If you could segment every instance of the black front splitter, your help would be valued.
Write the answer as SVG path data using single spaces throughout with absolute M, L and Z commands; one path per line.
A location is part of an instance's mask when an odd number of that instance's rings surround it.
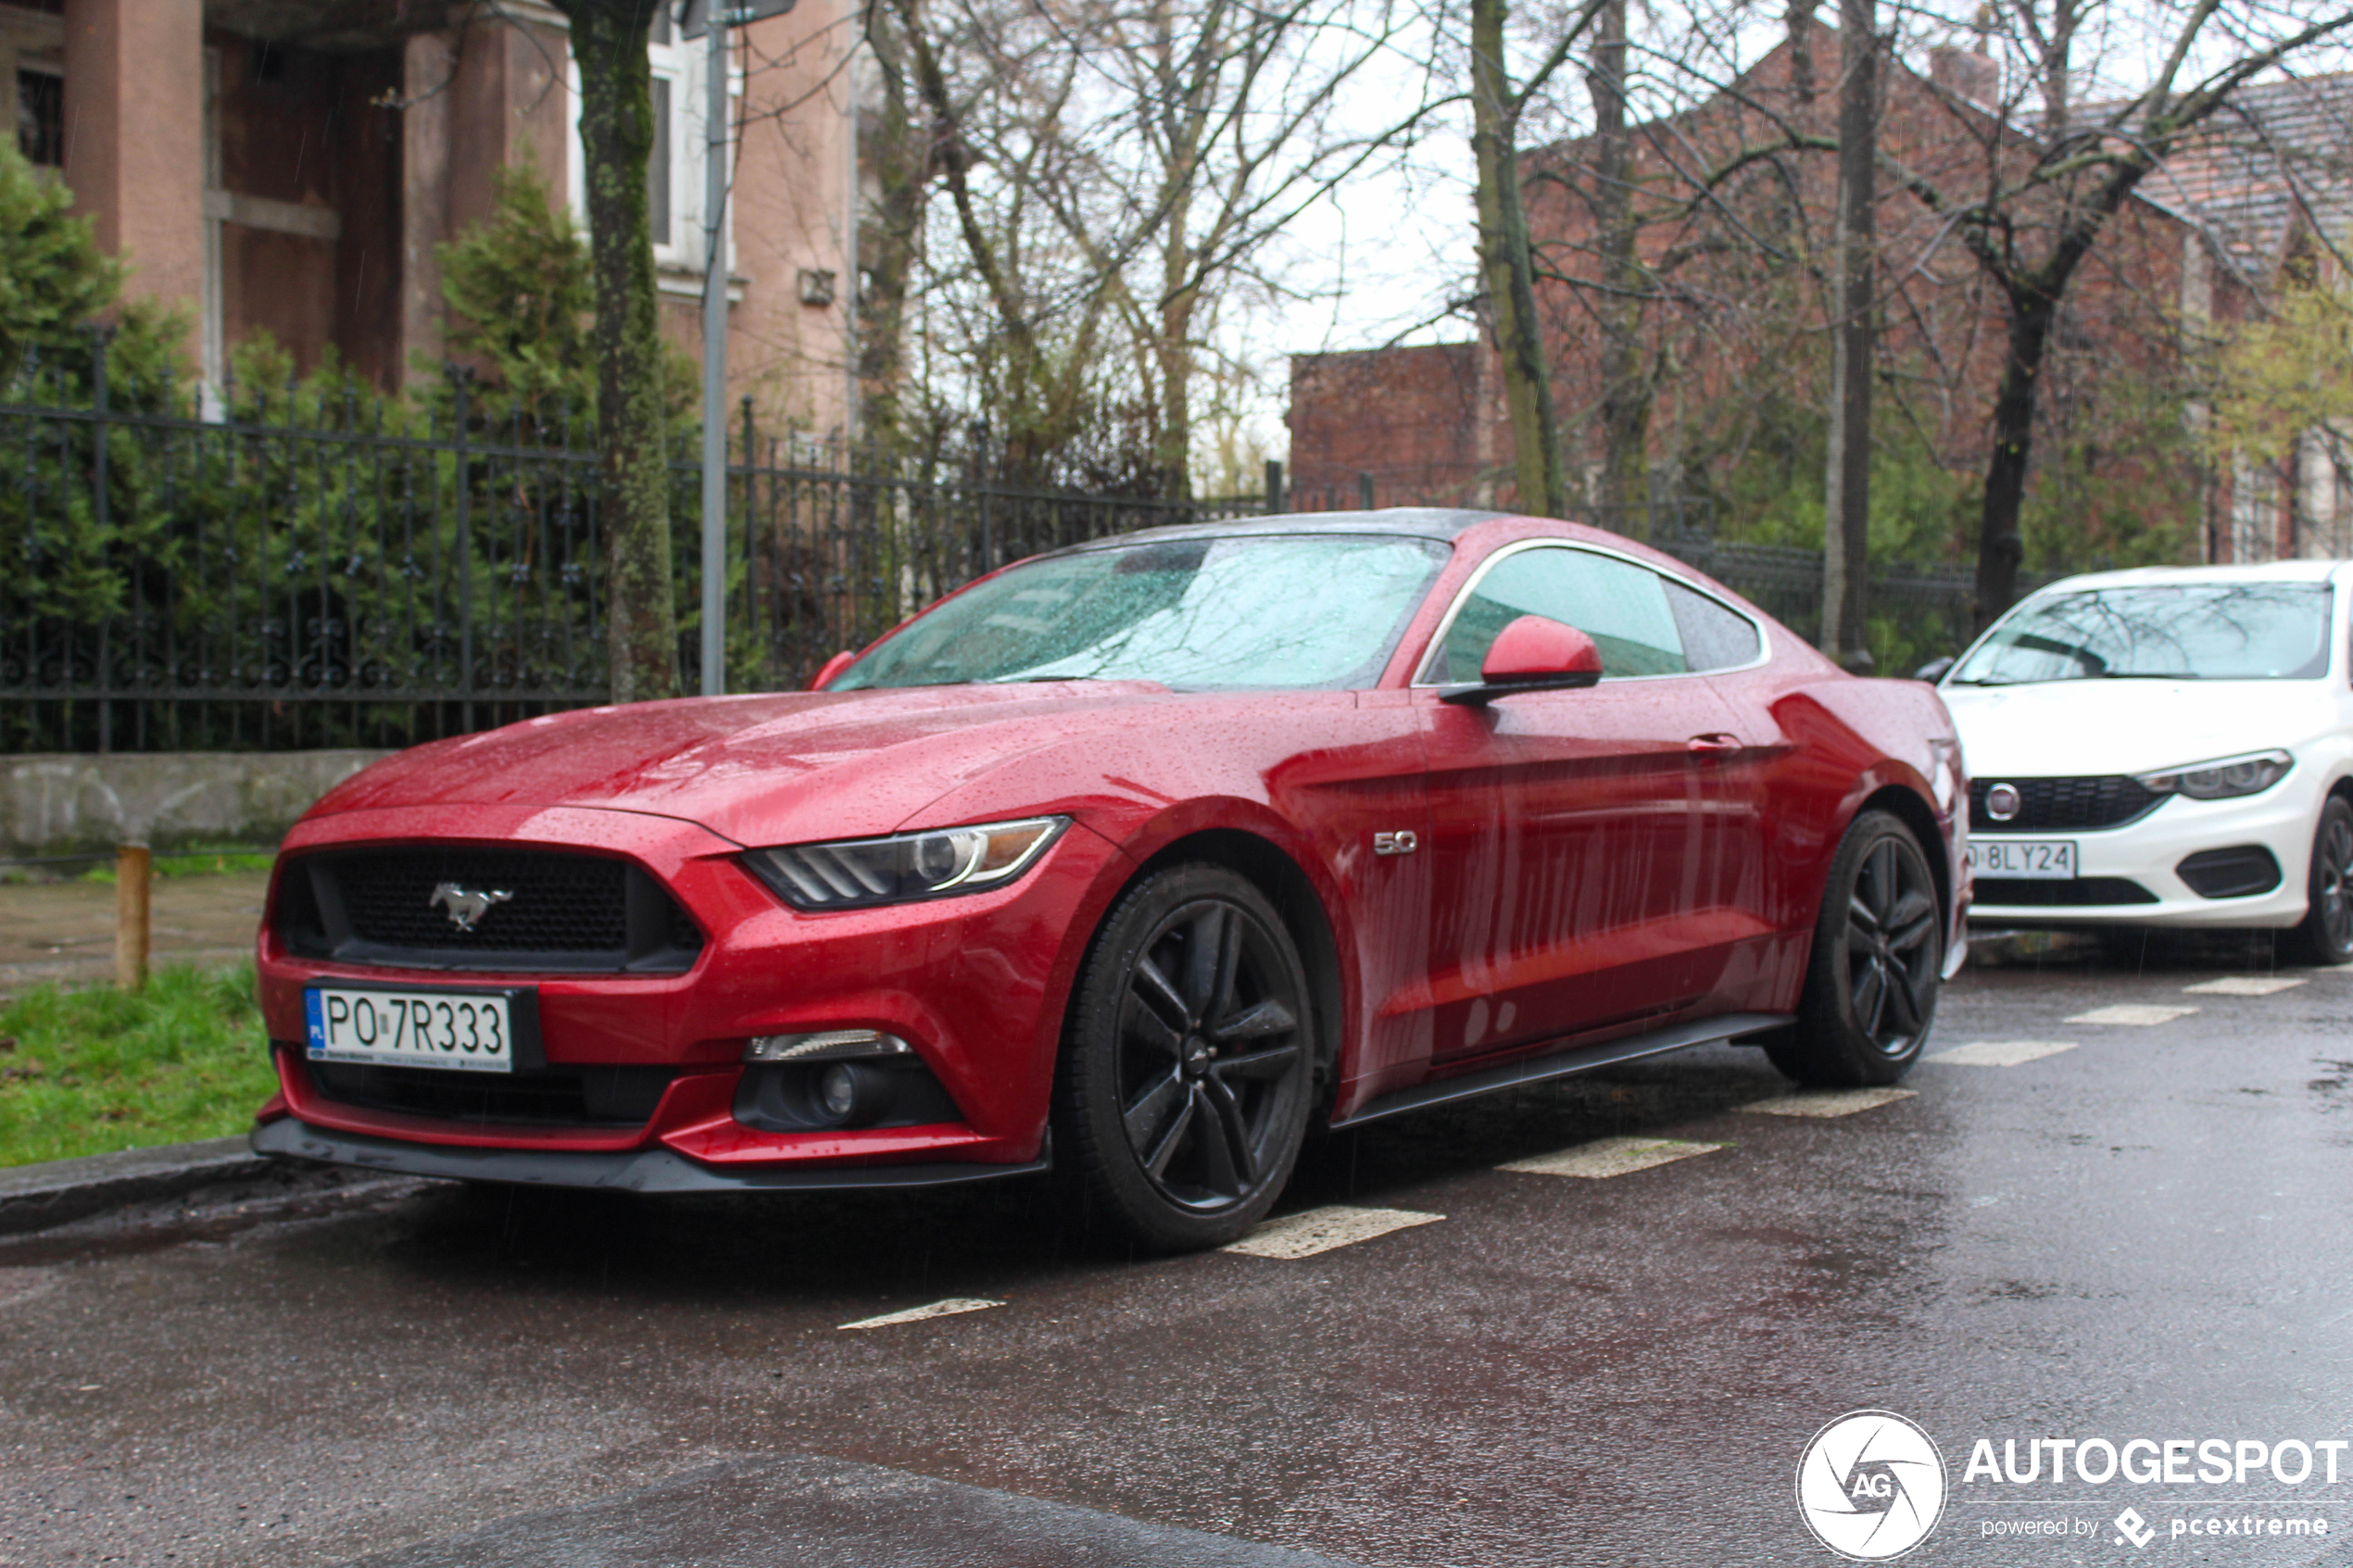
M 257 1126 L 250 1140 L 254 1152 L 270 1157 L 325 1162 L 383 1173 L 447 1179 L 656 1194 L 894 1190 L 958 1185 L 1045 1172 L 1051 1165 L 1050 1152 L 1020 1164 L 938 1163 L 913 1165 L 725 1171 L 703 1165 L 661 1148 L 603 1152 L 494 1148 L 420 1144 L 320 1129 L 287 1116 Z

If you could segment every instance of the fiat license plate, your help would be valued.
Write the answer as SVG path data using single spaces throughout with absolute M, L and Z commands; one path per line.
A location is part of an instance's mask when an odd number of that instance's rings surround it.
M 1969 852 L 1975 874 L 1982 876 L 2027 880 L 2068 880 L 2079 876 L 2075 842 L 2059 840 L 2010 840 L 1971 839 Z
M 513 997 L 507 993 L 346 989 L 321 986 L 305 989 L 308 1058 L 316 1060 L 502 1073 L 514 1072 L 516 1033 Z

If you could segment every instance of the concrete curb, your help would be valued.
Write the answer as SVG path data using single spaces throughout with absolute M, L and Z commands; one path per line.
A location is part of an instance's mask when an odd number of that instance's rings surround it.
M 37 1231 L 133 1205 L 179 1198 L 198 1189 L 254 1180 L 284 1167 L 253 1153 L 245 1135 L 0 1169 L 0 1236 Z

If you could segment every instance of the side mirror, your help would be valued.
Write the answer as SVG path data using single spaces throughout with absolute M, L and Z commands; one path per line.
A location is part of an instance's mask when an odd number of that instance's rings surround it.
M 1919 668 L 1913 674 L 1912 679 L 1932 684 L 1939 680 L 1953 668 L 1957 661 L 1955 658 L 1948 656 L 1933 659 Z
M 854 662 L 857 656 L 853 650 L 844 649 L 830 657 L 806 684 L 805 689 L 812 692 L 824 690 L 831 681 Z
M 1515 692 L 1584 688 L 1597 684 L 1603 674 L 1602 658 L 1591 636 L 1577 628 L 1542 617 L 1526 614 L 1508 624 L 1495 639 L 1483 661 L 1479 683 L 1449 688 L 1440 694 L 1442 701 L 1477 707 Z

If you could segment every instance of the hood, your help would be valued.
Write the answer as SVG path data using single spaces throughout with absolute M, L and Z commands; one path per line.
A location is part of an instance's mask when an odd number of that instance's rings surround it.
M 891 833 L 932 801 L 1025 752 L 1070 738 L 1076 729 L 1152 721 L 1151 709 L 1188 701 L 1151 683 L 1077 683 L 967 686 L 695 698 L 565 712 L 413 748 L 370 767 L 326 795 L 310 814 L 383 808 L 497 806 L 568 807 L 636 811 L 692 821 L 741 844 Z
M 2332 684 L 2323 680 L 2221 681 L 2082 680 L 1986 687 L 1948 685 L 1939 688 L 1957 726 L 1971 778 L 2134 774 L 2248 752 L 2298 746 L 2332 722 Z

